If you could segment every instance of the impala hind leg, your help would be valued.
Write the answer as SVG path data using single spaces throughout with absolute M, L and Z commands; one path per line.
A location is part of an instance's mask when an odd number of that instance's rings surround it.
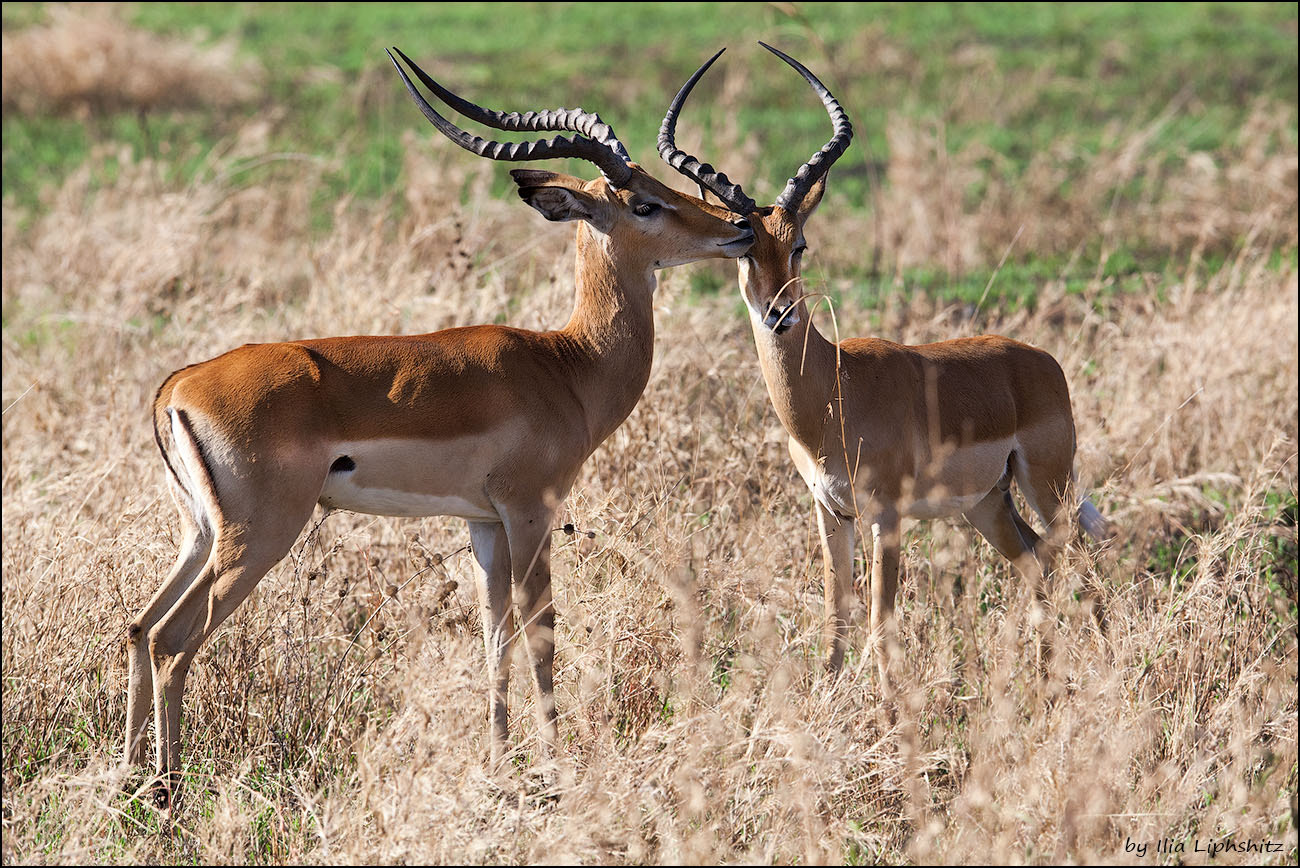
M 506 525 L 509 538 L 514 590 L 514 601 L 519 614 L 526 648 L 535 679 L 537 713 L 543 750 L 553 754 L 558 740 L 557 710 L 554 697 L 553 672 L 555 649 L 555 615 L 552 596 L 550 558 L 551 533 L 554 510 L 544 509 L 525 516 L 513 515 L 507 519 Z
M 476 577 L 486 656 L 486 667 L 489 680 L 488 709 L 490 733 L 489 757 L 492 768 L 497 768 L 505 755 L 508 739 L 507 695 L 510 673 L 510 656 L 514 635 L 514 616 L 511 604 L 511 567 L 510 548 L 504 525 L 498 522 L 470 522 L 471 550 L 479 568 Z
M 819 535 L 821 540 L 823 557 L 825 606 L 824 639 L 828 652 L 827 669 L 836 673 L 842 666 L 847 642 L 849 608 L 853 592 L 853 556 L 856 533 L 855 522 L 851 519 L 840 518 L 818 503 L 816 507 Z
M 182 510 L 183 536 L 176 562 L 165 580 L 145 607 L 128 626 L 128 685 L 124 761 L 134 765 L 144 765 L 146 761 L 145 732 L 149 714 L 153 706 L 153 677 L 148 638 L 149 632 L 197 578 L 211 551 L 212 545 L 211 535 L 195 523 L 187 510 Z
M 1036 651 L 1038 668 L 1041 673 L 1052 653 L 1052 626 L 1047 617 L 1047 577 L 1051 568 L 1051 542 L 1038 535 L 1018 513 L 1010 492 L 1010 474 L 1008 474 L 974 507 L 964 513 L 967 519 L 996 550 L 1011 562 L 1016 572 L 1030 582 L 1034 595 L 1039 630 Z M 1033 507 L 1036 503 L 1031 492 L 1026 492 L 1026 498 Z M 1014 468 L 1018 463 L 1014 455 L 1009 462 L 1009 468 Z
M 964 513 L 965 518 L 996 550 L 1011 562 L 1016 571 L 1033 585 L 1036 595 L 1041 593 L 1042 576 L 1043 570 L 1036 554 L 1042 540 L 1037 533 L 1025 522 L 1016 509 L 1009 488 L 1009 478 L 1005 478 L 976 505 Z
M 1014 453 L 1009 464 L 1021 492 L 1029 506 L 1040 516 L 1046 528 L 1044 536 L 1035 548 L 1044 578 L 1051 575 L 1056 554 L 1064 544 L 1069 530 L 1070 512 L 1067 501 L 1072 480 L 1073 456 L 1051 452 L 1045 456 L 1039 456 L 1028 450 L 1024 454 Z
M 158 733 L 157 747 L 160 787 L 154 794 L 161 807 L 170 803 L 179 780 L 181 765 L 181 720 L 182 700 L 188 671 L 199 648 L 236 609 L 271 568 L 286 555 L 310 515 L 310 509 L 300 509 L 278 522 L 250 521 L 233 524 L 227 522 L 217 534 L 211 553 L 196 579 L 148 633 L 154 681 L 154 699 Z
M 1063 547 L 1068 533 L 1071 514 L 1068 504 L 1072 478 L 1072 456 L 1067 459 L 1059 456 L 1054 459 L 1015 462 L 1016 481 L 1031 508 L 1039 514 L 1046 528 L 1045 533 L 1034 548 L 1040 571 L 1040 576 L 1036 585 L 1036 598 L 1042 611 L 1043 620 L 1040 624 L 1038 658 L 1039 672 L 1044 672 L 1053 652 L 1055 620 L 1047 616 L 1047 586 L 1053 574 L 1056 559 Z

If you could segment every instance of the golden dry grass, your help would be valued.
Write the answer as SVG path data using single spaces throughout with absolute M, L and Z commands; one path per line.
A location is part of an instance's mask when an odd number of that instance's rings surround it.
M 1175 252 L 1196 257 L 1231 254 L 1241 238 L 1251 238 L 1265 246 L 1286 243 L 1296 205 L 1297 166 L 1294 157 L 1294 110 L 1263 98 L 1257 99 L 1229 146 L 1214 153 L 1184 150 L 1173 155 L 1150 144 L 1183 106 L 1175 102 L 1155 117 L 1117 120 L 1107 126 L 1100 151 L 1094 154 L 1067 136 L 1030 158 L 1022 172 L 987 147 L 974 145 L 949 153 L 943 123 L 892 114 L 886 131 L 889 151 L 868 225 L 859 213 L 845 211 L 831 218 L 833 231 L 863 233 L 871 242 L 868 259 L 885 272 L 899 275 L 912 266 L 939 267 L 953 274 L 994 266 L 1008 252 L 1017 259 L 1056 256 L 1075 264 L 1088 255 L 1099 274 L 1118 245 L 1143 252 Z M 848 168 L 867 157 L 852 150 L 844 158 Z M 862 261 L 862 250 L 845 246 L 843 255 Z
M 591 459 L 568 504 L 568 519 L 596 539 L 556 537 L 557 692 L 564 742 L 554 763 L 533 756 L 531 690 L 519 666 L 511 689 L 512 731 L 525 758 L 503 782 L 487 775 L 483 663 L 463 524 L 332 514 L 264 583 L 197 658 L 186 703 L 187 797 L 170 824 L 121 789 L 142 779 L 117 765 L 125 707 L 125 627 L 170 566 L 178 540 L 146 409 L 168 371 L 244 342 L 337 334 L 417 332 L 492 320 L 535 329 L 562 324 L 571 306 L 572 233 L 486 192 L 497 167 L 425 138 L 405 141 L 404 204 L 340 202 L 328 233 L 309 228 L 320 166 L 298 160 L 255 185 L 232 168 L 265 152 L 264 128 L 250 124 L 191 186 L 170 185 L 166 166 L 102 149 L 24 227 L 5 204 L 3 246 L 3 858 L 5 862 L 1053 862 L 1129 862 L 1125 842 L 1183 841 L 1187 863 L 1207 861 L 1192 844 L 1274 842 L 1282 853 L 1224 853 L 1220 862 L 1295 861 L 1297 769 L 1296 498 L 1297 385 L 1296 160 L 1293 111 L 1269 107 L 1255 120 L 1273 139 L 1254 153 L 1255 132 L 1201 176 L 1196 161 L 1109 218 L 1097 191 L 1137 145 L 1125 135 L 1101 153 L 1050 164 L 1020 192 L 986 177 L 1007 208 L 967 201 L 924 155 L 924 133 L 899 120 L 878 216 L 865 221 L 827 203 L 810 225 L 812 287 L 839 296 L 838 264 L 878 247 L 884 262 L 994 263 L 1019 225 L 1037 219 L 1018 243 L 1049 253 L 1131 237 L 1178 252 L 1170 273 L 1145 275 L 1149 292 L 1114 297 L 1101 274 L 1080 296 L 1049 280 L 1033 309 L 1002 314 L 994 296 L 979 313 L 895 293 L 869 310 L 846 298 L 835 307 L 840 330 L 919 343 L 987 329 L 1051 350 L 1070 379 L 1080 440 L 1079 477 L 1122 533 L 1110 548 L 1072 544 L 1051 587 L 1057 650 L 1044 679 L 1034 669 L 1028 590 L 976 535 L 958 523 L 922 524 L 908 533 L 898 607 L 903 661 L 897 722 L 883 713 L 860 605 L 847 670 L 836 680 L 822 674 L 820 562 L 808 496 L 790 464 L 734 294 L 688 298 L 685 269 L 661 275 L 655 373 L 637 411 Z M 110 158 L 122 167 L 110 183 L 93 181 Z
M 126 109 L 142 112 L 196 106 L 227 106 L 253 100 L 259 93 L 260 70 L 255 63 L 237 59 L 231 42 L 204 49 L 186 41 L 159 37 L 127 25 L 118 14 L 117 4 L 52 5 L 46 10 L 47 22 L 2 34 L 4 63 L 0 70 L 4 112 L 98 114 Z

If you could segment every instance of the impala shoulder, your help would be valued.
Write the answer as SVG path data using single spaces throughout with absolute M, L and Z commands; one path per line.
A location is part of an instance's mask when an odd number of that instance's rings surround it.
M 480 364 L 495 365 L 501 358 L 526 349 L 535 342 L 536 332 L 504 325 L 483 324 L 446 329 L 424 337 L 431 349 Z
M 839 347 L 845 359 L 845 367 L 851 373 L 855 370 L 864 373 L 869 373 L 868 382 L 863 384 L 867 388 L 883 379 L 912 378 L 917 374 L 924 360 L 914 347 L 879 338 L 853 338 L 840 342 Z
M 841 341 L 838 345 L 841 352 L 851 357 L 875 360 L 907 353 L 910 348 L 905 345 L 884 339 L 873 337 L 849 338 Z

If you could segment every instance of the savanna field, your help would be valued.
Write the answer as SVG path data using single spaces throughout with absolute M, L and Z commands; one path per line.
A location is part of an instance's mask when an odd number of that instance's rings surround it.
M 81 5 L 3 4 L 3 861 L 7 863 L 981 863 L 1296 864 L 1297 850 L 1297 26 L 1295 4 L 1091 5 L 789 4 Z M 434 132 L 411 104 L 382 49 L 394 44 L 466 99 L 506 111 L 580 105 L 603 116 L 651 174 L 682 191 L 691 188 L 656 156 L 654 136 L 672 94 L 706 57 L 729 46 L 684 111 L 677 140 L 769 202 L 831 132 L 826 113 L 798 76 L 755 44 L 760 38 L 803 60 L 841 100 L 857 132 L 807 230 L 806 289 L 827 296 L 815 317 L 823 332 L 917 343 L 996 332 L 1049 350 L 1068 376 L 1078 430 L 1078 479 L 1118 532 L 1106 545 L 1072 537 L 1047 593 L 1055 640 L 1045 673 L 1035 664 L 1031 588 L 964 522 L 917 523 L 904 537 L 895 708 L 883 704 L 860 586 L 844 672 L 824 672 L 822 566 L 813 507 L 768 398 L 730 261 L 660 272 L 654 374 L 635 412 L 586 463 L 552 541 L 561 744 L 553 760 L 538 752 L 531 677 L 519 651 L 509 693 L 515 763 L 500 776 L 487 767 L 485 659 L 465 523 L 320 512 L 286 558 L 196 657 L 185 698 L 183 799 L 169 815 L 136 793 L 148 775 L 120 764 L 126 700 L 126 627 L 173 565 L 180 531 L 151 429 L 150 400 L 168 372 L 242 344 L 334 335 L 415 334 L 479 322 L 557 329 L 573 307 L 574 229 L 544 221 L 510 190 L 506 166 L 469 155 Z M 590 164 L 554 160 L 537 167 L 595 177 Z

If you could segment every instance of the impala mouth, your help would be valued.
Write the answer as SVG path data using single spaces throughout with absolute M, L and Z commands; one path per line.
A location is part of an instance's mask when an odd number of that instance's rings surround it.
M 741 236 L 728 242 L 720 242 L 719 246 L 725 248 L 729 256 L 738 257 L 744 254 L 753 244 L 755 240 L 755 236 L 752 230 Z
M 763 324 L 778 336 L 783 334 L 800 322 L 796 305 L 792 302 L 785 302 L 779 306 L 775 304 L 769 308 L 767 313 L 763 320 Z

